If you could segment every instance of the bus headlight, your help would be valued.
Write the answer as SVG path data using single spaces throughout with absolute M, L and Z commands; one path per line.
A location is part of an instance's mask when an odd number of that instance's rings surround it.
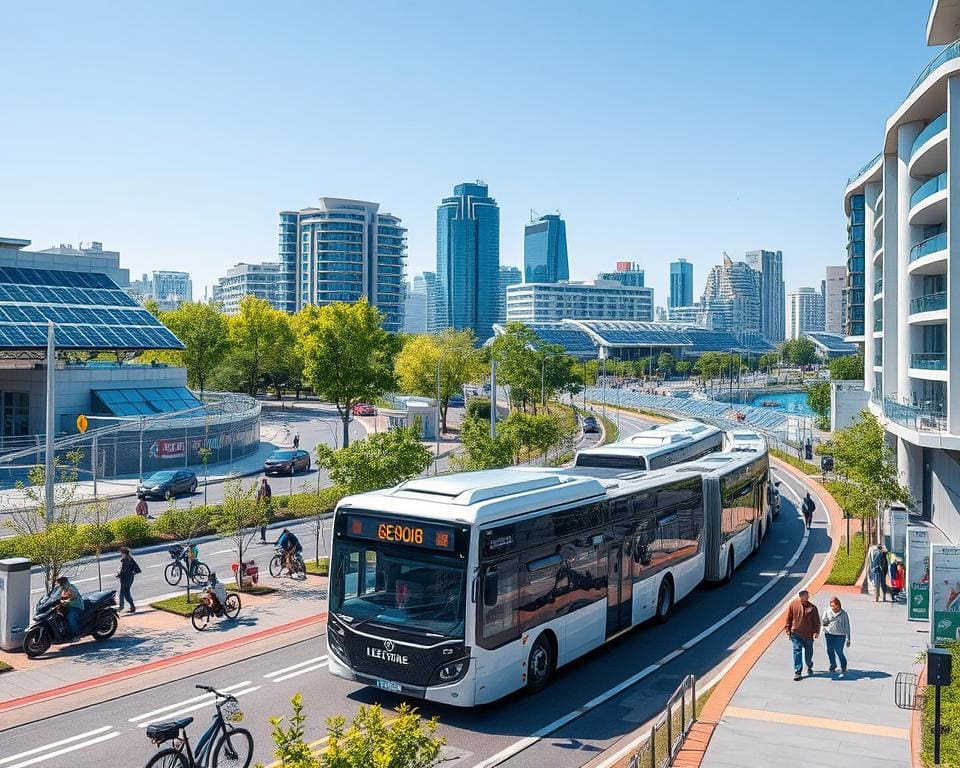
M 470 661 L 470 657 L 466 657 L 449 663 L 437 668 L 434 673 L 431 683 L 447 684 L 459 681 L 465 676 L 468 670 Z
M 331 623 L 328 627 L 327 637 L 328 649 L 333 652 L 344 661 L 349 663 L 349 656 L 345 647 L 343 637 L 344 631 L 341 627 L 336 626 Z

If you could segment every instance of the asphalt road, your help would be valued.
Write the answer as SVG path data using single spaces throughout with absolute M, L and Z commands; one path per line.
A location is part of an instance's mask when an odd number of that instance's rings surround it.
M 778 615 L 782 604 L 823 560 L 830 544 L 823 520 L 818 518 L 808 539 L 796 511 L 801 487 L 791 478 L 784 478 L 782 512 L 758 553 L 739 568 L 731 585 L 701 588 L 680 603 L 667 626 L 644 625 L 560 671 L 547 690 L 537 696 L 516 695 L 489 706 L 465 710 L 418 703 L 424 716 L 438 715 L 449 746 L 450 765 L 477 768 L 504 765 L 526 768 L 580 766 L 657 713 L 685 674 L 695 673 L 702 682 L 712 676 L 771 615 Z M 196 682 L 230 688 L 238 697 L 255 740 L 255 759 L 269 762 L 273 757 L 267 717 L 287 713 L 290 696 L 302 691 L 308 716 L 306 736 L 309 741 L 324 737 L 324 719 L 335 714 L 352 715 L 359 703 L 380 702 L 389 709 L 399 704 L 397 697 L 333 677 L 325 669 L 326 644 L 322 636 L 111 701 L 5 731 L 0 739 L 0 767 L 13 768 L 114 764 L 121 753 L 124 767 L 145 765 L 153 750 L 143 732 L 146 722 L 191 715 L 198 719 L 189 731 L 196 740 L 212 711 L 208 700 L 197 698 Z M 789 675 L 789 648 L 784 644 L 784 673 Z

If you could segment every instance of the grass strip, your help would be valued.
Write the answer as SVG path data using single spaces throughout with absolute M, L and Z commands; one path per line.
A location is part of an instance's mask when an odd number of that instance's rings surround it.
M 862 533 L 857 533 L 850 539 L 850 553 L 847 555 L 846 536 L 842 537 L 831 571 L 826 581 L 827 584 L 849 586 L 855 584 L 864 567 L 866 547 Z

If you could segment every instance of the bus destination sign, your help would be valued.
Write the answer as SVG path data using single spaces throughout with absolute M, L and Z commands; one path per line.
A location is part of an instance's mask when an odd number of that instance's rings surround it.
M 410 521 L 391 520 L 374 517 L 347 515 L 346 532 L 351 537 L 444 551 L 455 552 L 455 529 L 451 528 Z

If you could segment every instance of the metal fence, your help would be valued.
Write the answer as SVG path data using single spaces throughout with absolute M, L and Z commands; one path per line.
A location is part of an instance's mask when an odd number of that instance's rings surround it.
M 671 766 L 685 738 L 696 719 L 696 684 L 694 675 L 687 675 L 668 701 L 667 705 L 655 721 L 650 733 L 630 758 L 627 768 L 667 768 Z

